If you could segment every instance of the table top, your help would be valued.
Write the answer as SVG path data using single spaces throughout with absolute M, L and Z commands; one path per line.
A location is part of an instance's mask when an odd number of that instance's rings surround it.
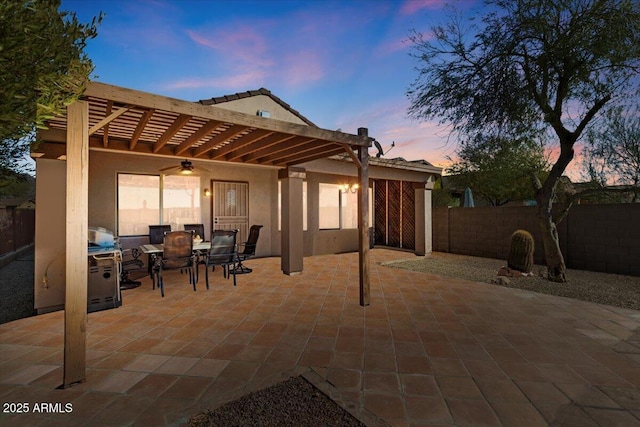
M 141 251 L 146 254 L 159 253 L 163 253 L 163 244 L 147 244 L 139 246 Z M 197 243 L 194 242 L 193 247 L 193 251 L 200 250 L 206 250 L 210 249 L 211 242 L 204 241 Z

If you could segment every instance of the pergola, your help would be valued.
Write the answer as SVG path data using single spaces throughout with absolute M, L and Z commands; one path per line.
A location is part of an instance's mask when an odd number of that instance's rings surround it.
M 302 251 L 296 250 L 302 243 L 302 221 L 300 207 L 304 170 L 295 166 L 302 163 L 346 152 L 357 166 L 359 189 L 368 189 L 368 148 L 372 143 L 364 127 L 355 135 L 241 113 L 215 106 L 205 105 L 96 82 L 90 82 L 82 98 L 68 107 L 66 114 L 47 121 L 48 129 L 38 133 L 41 143 L 33 157 L 54 158 L 66 157 L 66 273 L 64 387 L 85 380 L 86 356 L 88 204 L 88 152 L 92 149 L 213 161 L 221 161 L 277 167 L 282 184 L 282 270 L 286 275 L 302 271 Z M 365 306 L 370 304 L 368 266 L 369 256 L 368 191 L 359 191 L 358 204 L 360 305 Z

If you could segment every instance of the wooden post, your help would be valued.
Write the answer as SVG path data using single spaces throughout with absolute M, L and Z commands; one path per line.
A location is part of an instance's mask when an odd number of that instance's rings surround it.
M 78 101 L 67 107 L 66 202 L 66 278 L 64 356 L 64 376 L 63 387 L 69 387 L 74 383 L 86 381 L 86 340 L 87 318 L 87 275 L 88 207 L 88 122 L 89 111 L 87 102 Z
M 369 176 L 368 172 L 369 156 L 367 146 L 358 146 L 358 158 L 360 162 L 358 170 L 359 191 L 358 194 L 358 218 L 359 240 L 359 270 L 360 306 L 368 306 L 370 302 L 369 254 L 369 205 L 368 201 L 369 195 Z M 368 128 L 358 128 L 358 136 L 368 136 Z

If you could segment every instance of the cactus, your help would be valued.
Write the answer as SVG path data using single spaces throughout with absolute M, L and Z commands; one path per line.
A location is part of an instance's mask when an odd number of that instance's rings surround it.
M 533 270 L 534 260 L 533 256 L 534 252 L 534 240 L 532 235 L 528 232 L 524 230 L 516 230 L 512 235 L 509 255 L 508 260 L 508 268 L 526 273 L 530 273 Z

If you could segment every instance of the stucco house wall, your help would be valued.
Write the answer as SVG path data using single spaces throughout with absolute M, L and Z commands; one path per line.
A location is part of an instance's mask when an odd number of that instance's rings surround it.
M 36 245 L 35 270 L 36 309 L 54 306 L 64 303 L 65 258 L 59 256 L 65 252 L 65 197 L 66 165 L 64 160 L 36 159 L 37 186 L 36 195 Z M 204 189 L 211 188 L 212 181 L 247 182 L 249 191 L 248 225 L 263 224 L 256 252 L 259 257 L 281 255 L 281 232 L 278 228 L 278 168 L 274 167 L 215 161 L 203 161 L 192 158 L 192 162 L 200 177 L 200 189 L 201 222 L 205 225 L 205 236 L 210 235 L 212 224 L 211 198 L 204 195 Z M 92 148 L 89 152 L 89 179 L 88 222 L 90 226 L 100 226 L 117 233 L 117 173 L 145 174 L 160 175 L 161 169 L 179 165 L 175 157 L 143 155 Z M 319 183 L 343 184 L 357 181 L 357 168 L 349 158 L 338 157 L 331 159 L 324 159 L 299 165 L 306 173 L 308 196 L 308 230 L 303 233 L 303 256 L 354 251 L 358 250 L 358 229 L 319 230 Z M 219 98 L 199 102 L 250 114 L 256 114 L 260 110 L 269 111 L 270 118 L 313 126 L 312 122 L 266 90 L 262 89 L 254 94 Z M 369 178 L 408 181 L 430 188 L 436 168 L 419 163 L 370 158 Z M 430 202 L 423 207 L 424 227 L 416 227 L 429 240 L 421 246 L 429 251 L 431 246 L 430 218 Z M 148 236 L 121 237 L 123 248 L 135 247 L 148 242 Z

